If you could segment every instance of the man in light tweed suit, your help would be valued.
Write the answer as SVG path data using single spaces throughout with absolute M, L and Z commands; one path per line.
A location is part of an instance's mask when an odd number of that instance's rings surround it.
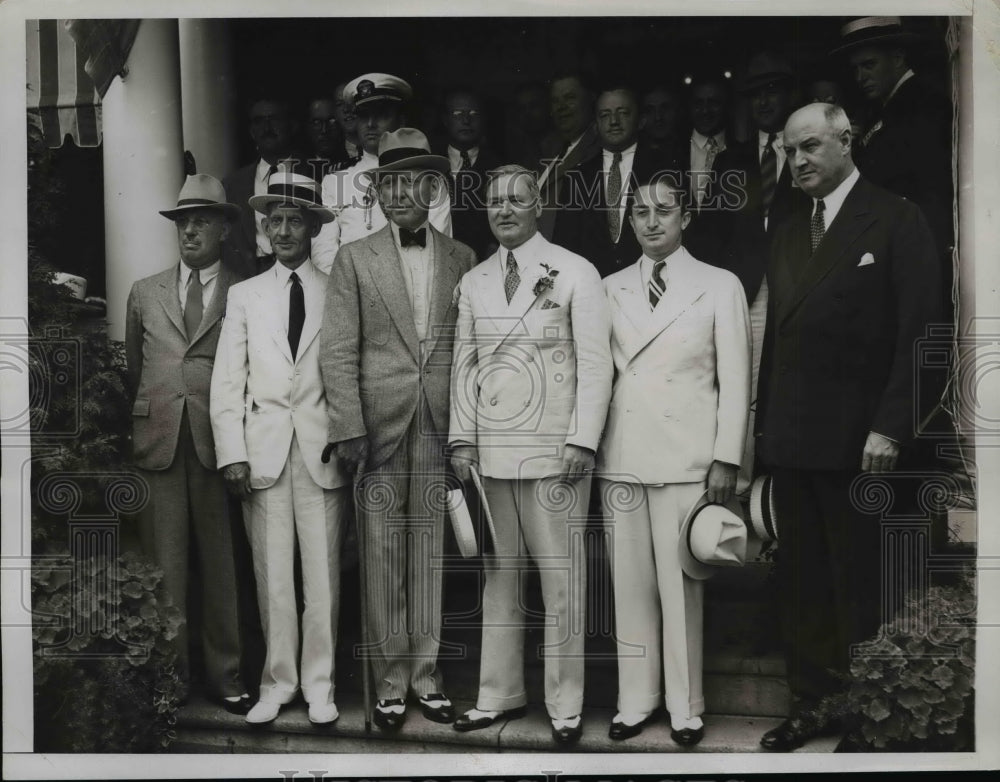
M 372 235 L 340 247 L 332 268 L 322 338 L 321 365 L 330 405 L 328 458 L 333 451 L 357 477 L 356 508 L 364 567 L 369 649 L 376 689 L 375 723 L 384 730 L 398 729 L 404 721 L 407 693 L 417 697 L 425 718 L 446 724 L 454 719 L 453 707 L 445 695 L 437 662 L 440 632 L 446 448 L 453 333 L 457 309 L 454 295 L 459 279 L 475 262 L 473 251 L 427 224 L 431 206 L 449 196 L 441 176 L 449 174 L 449 159 L 430 154 L 426 136 L 416 129 L 402 128 L 383 134 L 379 147 L 379 166 L 370 172 L 389 225 Z

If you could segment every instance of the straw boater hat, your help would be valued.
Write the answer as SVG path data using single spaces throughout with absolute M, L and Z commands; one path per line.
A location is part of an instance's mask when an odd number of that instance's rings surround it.
M 773 52 L 764 51 L 758 53 L 751 58 L 747 66 L 746 71 L 738 85 L 739 93 L 749 93 L 771 84 L 788 84 L 794 80 L 794 73 L 789 63 L 781 56 Z
M 841 54 L 862 46 L 872 45 L 876 46 L 899 45 L 905 46 L 922 41 L 923 37 L 904 28 L 900 16 L 872 16 L 851 20 L 840 29 L 841 43 L 831 54 Z
M 763 542 L 776 542 L 778 538 L 778 526 L 774 503 L 773 488 L 773 478 L 769 475 L 761 475 L 754 480 L 751 486 L 749 510 L 749 516 L 752 528 L 756 536 Z
M 400 104 L 405 104 L 412 98 L 412 88 L 405 80 L 389 74 L 381 73 L 368 73 L 351 80 L 344 88 L 344 98 L 353 103 L 356 109 L 376 103 L 381 102 Z
M 689 512 L 681 528 L 678 543 L 678 551 L 682 569 L 691 579 L 702 580 L 709 578 L 718 567 L 741 566 L 746 562 L 748 538 L 747 526 L 734 503 L 723 505 L 708 502 L 706 491 Z
M 206 208 L 221 212 L 228 220 L 234 220 L 239 217 L 240 209 L 237 205 L 227 202 L 224 188 L 221 182 L 213 177 L 203 174 L 194 174 L 187 177 L 179 193 L 176 208 L 160 211 L 160 214 L 172 220 L 176 220 L 188 211 Z
M 330 223 L 336 218 L 333 210 L 323 205 L 320 186 L 315 180 L 303 175 L 279 170 L 270 176 L 266 194 L 252 196 L 249 200 L 249 206 L 259 213 L 266 214 L 268 205 L 274 203 L 288 204 L 305 208 L 317 216 L 321 223 Z
M 450 171 L 450 163 L 447 157 L 431 154 L 427 137 L 417 129 L 404 127 L 392 132 L 386 132 L 380 137 L 378 154 L 379 166 L 368 172 L 374 181 L 381 174 L 402 170 L 432 170 L 447 175 Z

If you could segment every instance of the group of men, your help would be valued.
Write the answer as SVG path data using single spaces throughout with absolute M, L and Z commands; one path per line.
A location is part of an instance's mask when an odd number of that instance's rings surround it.
M 260 160 L 224 185 L 205 174 L 189 177 L 168 216 L 177 226 L 181 263 L 132 287 L 126 333 L 136 463 L 149 482 L 151 500 L 141 519 L 142 540 L 165 573 L 165 586 L 184 609 L 192 535 L 201 566 L 206 691 L 228 710 L 265 725 L 301 692 L 316 725 L 336 721 L 334 661 L 339 613 L 340 549 L 346 527 L 355 519 L 362 558 L 365 646 L 375 685 L 374 721 L 383 731 L 402 727 L 411 697 L 426 718 L 472 731 L 524 714 L 522 569 L 538 566 L 545 610 L 545 703 L 556 744 L 573 744 L 583 732 L 585 578 L 577 528 L 587 522 L 594 476 L 609 540 L 619 648 L 619 707 L 608 734 L 619 741 L 635 735 L 666 706 L 675 743 L 690 747 L 702 739 L 701 629 L 705 562 L 691 564 L 693 527 L 723 554 L 733 538 L 729 518 L 709 509 L 730 504 L 754 471 L 770 473 L 781 548 L 779 564 L 792 714 L 761 740 L 767 750 L 788 751 L 832 727 L 817 716 L 819 700 L 836 690 L 851 647 L 874 634 L 881 559 L 878 522 L 851 504 L 850 485 L 861 472 L 890 472 L 914 430 L 913 346 L 938 315 L 941 237 L 931 233 L 933 202 L 881 187 L 854 158 L 887 167 L 878 134 L 906 133 L 889 107 L 915 77 L 904 65 L 907 34 L 896 17 L 875 17 L 845 26 L 843 48 L 886 109 L 858 143 L 843 108 L 822 100 L 793 111 L 791 68 L 767 51 L 751 59 L 741 85 L 750 97 L 759 142 L 744 149 L 723 139 L 725 91 L 711 79 L 693 90 L 695 126 L 686 155 L 669 143 L 639 144 L 639 100 L 628 84 L 607 84 L 593 102 L 578 76 L 551 81 L 552 118 L 566 146 L 543 167 L 503 164 L 475 146 L 482 111 L 473 94 L 456 90 L 447 101 L 455 147 L 433 155 L 426 134 L 405 124 L 410 84 L 390 74 L 363 74 L 338 91 L 353 112 L 359 157 L 349 165 L 305 173 L 274 140 L 275 106 L 254 107 Z M 479 695 L 474 708 L 457 717 L 439 667 L 446 493 L 479 480 L 496 530 L 485 568 Z M 244 531 L 250 543 L 266 652 L 258 688 L 241 677 L 239 601 L 232 538 Z M 295 568 L 301 570 L 302 616 L 296 599 Z M 244 530 L 226 493 L 240 500 Z

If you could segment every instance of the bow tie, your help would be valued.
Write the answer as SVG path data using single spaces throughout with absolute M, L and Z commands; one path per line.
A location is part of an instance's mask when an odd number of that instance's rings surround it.
M 400 243 L 403 248 L 415 245 L 424 248 L 426 245 L 426 228 L 421 228 L 415 231 L 400 227 L 399 231 Z

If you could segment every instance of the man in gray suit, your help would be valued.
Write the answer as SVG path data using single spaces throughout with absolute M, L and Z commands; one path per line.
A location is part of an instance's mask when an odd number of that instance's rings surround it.
M 180 263 L 134 284 L 128 298 L 125 346 L 129 382 L 134 399 L 132 410 L 134 461 L 149 489 L 149 500 L 138 520 L 143 548 L 163 570 L 165 587 L 182 613 L 186 613 L 189 545 L 193 534 L 202 583 L 202 637 L 207 693 L 232 713 L 245 714 L 251 703 L 240 678 L 240 650 L 236 581 L 230 517 L 223 481 L 216 468 L 215 446 L 209 416 L 209 388 L 228 289 L 240 279 L 220 262 L 222 246 L 240 209 L 226 200 L 222 183 L 207 175 L 189 176 L 179 194 L 177 207 L 160 212 L 177 225 Z M 181 676 L 189 676 L 187 627 L 183 624 L 176 640 Z
M 430 209 L 437 199 L 449 199 L 442 177 L 449 173 L 449 159 L 431 154 L 425 134 L 408 127 L 383 134 L 379 146 L 379 165 L 370 172 L 389 225 L 371 235 L 342 246 L 333 262 L 322 330 L 320 362 L 329 403 L 329 443 L 323 457 L 337 456 L 357 478 L 356 507 L 364 569 L 370 652 L 377 698 L 374 720 L 382 730 L 399 729 L 405 718 L 405 700 L 409 691 L 418 698 L 425 718 L 449 724 L 454 718 L 453 707 L 443 692 L 441 675 L 436 666 L 440 634 L 445 475 L 453 333 L 457 310 L 454 294 L 460 278 L 476 263 L 473 251 L 428 225 Z

